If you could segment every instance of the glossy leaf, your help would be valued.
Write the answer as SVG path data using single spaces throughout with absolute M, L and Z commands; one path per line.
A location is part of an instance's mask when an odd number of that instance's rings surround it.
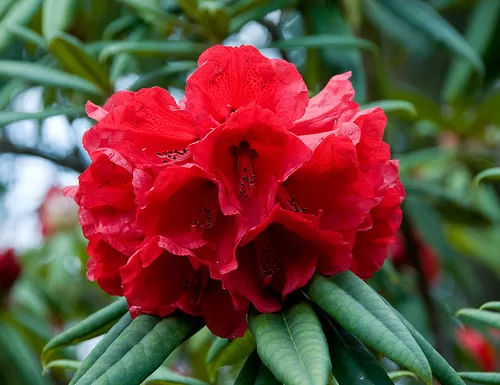
M 280 48 L 284 49 L 293 48 L 336 48 L 341 49 L 358 48 L 372 51 L 376 49 L 376 46 L 370 41 L 354 37 L 342 35 L 314 35 L 312 36 L 301 36 L 288 40 L 273 42 L 266 46 L 272 48 Z
M 129 385 L 139 385 L 153 373 L 157 370 L 174 349 L 178 347 L 190 334 L 195 324 L 192 318 L 185 316 L 171 316 L 163 319 L 145 315 L 141 315 L 135 319 L 96 361 L 76 383 L 76 385 L 107 385 L 125 383 Z
M 279 313 L 273 314 L 265 314 L 251 313 L 249 317 L 249 326 L 256 341 L 258 353 L 262 361 L 272 372 L 279 381 L 288 385 L 326 385 L 331 368 L 331 362 L 328 351 L 328 346 L 320 323 L 311 306 L 306 303 L 299 303 Z
M 500 313 L 486 310 L 480 310 L 469 308 L 465 308 L 459 310 L 456 314 L 457 317 L 466 323 L 475 323 L 496 329 L 500 329 Z
M 29 23 L 31 19 L 35 16 L 43 0 L 18 0 L 13 2 L 2 19 L 0 25 L 0 52 L 2 52 L 10 46 L 14 36 L 6 31 L 6 27 L 9 25 L 19 25 L 23 26 Z
M 338 325 L 336 326 L 328 316 L 324 315 L 322 322 L 328 341 L 332 363 L 332 371 L 334 376 L 341 384 L 362 385 L 394 385 L 381 365 L 359 340 L 353 335 Z
M 408 101 L 400 100 L 379 100 L 381 101 L 376 101 L 368 103 L 363 105 L 363 109 L 378 107 L 382 108 L 387 114 L 393 113 L 402 112 L 412 117 L 417 117 L 417 111 L 414 105 Z
M 64 347 L 84 341 L 105 333 L 121 317 L 128 311 L 127 302 L 123 298 L 116 301 L 107 307 L 91 315 L 87 318 L 76 325 L 59 334 L 46 344 L 42 351 L 42 362 L 45 367 L 52 353 Z
M 226 338 L 215 337 L 215 338 L 210 347 L 207 353 L 205 363 L 208 364 L 212 361 L 214 360 L 214 359 L 220 351 L 224 349 L 230 342 L 230 340 Z
M 229 24 L 229 33 L 235 33 L 239 32 L 242 27 L 246 24 L 252 21 L 257 21 L 262 19 L 268 14 L 276 10 L 284 10 L 288 8 L 296 2 L 296 0 L 273 0 L 271 1 L 267 0 L 265 5 L 260 6 L 238 15 L 232 18 Z M 231 9 L 229 9 L 229 13 L 232 14 Z M 252 1 L 254 4 L 258 2 Z
M 432 384 L 432 373 L 426 358 L 414 339 L 399 319 L 367 284 L 349 271 L 328 278 L 321 276 L 316 276 L 306 289 L 306 294 L 343 327 L 360 339 L 363 343 L 397 363 L 416 373 L 428 384 Z
M 483 384 L 490 385 L 500 384 L 500 373 L 482 372 L 459 372 L 460 375 L 464 380 L 479 384 Z
M 113 89 L 109 81 L 107 73 L 103 69 L 103 65 L 98 63 L 94 58 L 87 53 L 77 39 L 61 33 L 56 33 L 49 41 L 49 49 L 67 71 L 86 79 L 94 84 L 107 93 L 111 93 Z
M 479 54 L 483 54 L 488 47 L 493 36 L 498 19 L 500 15 L 500 2 L 496 0 L 480 0 L 476 4 L 466 31 L 465 36 L 471 47 L 473 47 Z M 459 97 L 464 90 L 471 76 L 473 69 L 471 63 L 465 60 L 461 59 L 454 61 L 446 76 L 442 92 L 442 99 L 449 102 Z
M 173 384 L 186 385 L 209 385 L 204 382 L 197 379 L 181 375 L 165 367 L 161 367 L 144 381 L 143 385 L 169 385 Z
M 81 361 L 71 360 L 62 359 L 60 360 L 55 360 L 50 362 L 45 366 L 43 370 L 43 374 L 45 375 L 52 370 L 57 368 L 58 369 L 67 369 L 75 372 L 78 370 L 82 363 Z
M 473 181 L 474 185 L 478 186 L 480 182 L 484 180 L 493 181 L 500 181 L 500 167 L 497 167 L 493 168 L 487 169 L 477 174 Z
M 76 107 L 60 108 L 54 107 L 56 108 L 51 108 L 35 113 L 24 112 L 10 111 L 0 111 L 0 126 L 23 120 L 41 120 L 50 117 L 55 116 L 62 115 L 70 117 L 75 117 L 83 115 L 85 111 L 83 107 Z
M 167 79 L 173 76 L 188 72 L 196 68 L 198 64 L 194 61 L 181 61 L 177 62 L 171 62 L 165 67 L 149 73 L 145 74 L 132 84 L 128 89 L 132 91 L 136 91 L 141 88 L 154 86 L 160 79 L 167 78 Z
M 250 355 L 245 362 L 236 379 L 234 385 L 254 385 L 261 362 L 256 349 Z
M 412 378 L 416 381 L 418 381 L 418 377 L 413 373 L 409 371 L 408 371 L 400 370 L 402 371 L 397 371 L 389 372 L 388 374 L 389 378 L 393 381 L 397 381 L 403 378 L 408 377 Z
M 261 363 L 260 367 L 257 374 L 254 384 L 257 385 L 281 385 L 281 382 L 280 382 L 275 378 L 273 374 L 265 365 Z
M 20 25 L 16 25 L 12 24 L 13 25 L 5 25 L 4 27 L 8 32 L 21 39 L 36 46 L 46 49 L 46 43 L 42 36 L 30 29 Z
M 52 86 L 70 89 L 95 95 L 99 95 L 103 92 L 90 82 L 82 78 L 50 67 L 35 63 L 7 60 L 0 60 L 0 78 L 12 78 L 21 79 L 39 85 Z
M 480 307 L 480 310 L 487 310 L 500 312 L 500 301 L 491 301 L 493 302 L 488 302 L 484 304 Z
M 74 385 L 80 377 L 82 377 L 86 372 L 108 348 L 121 334 L 130 324 L 132 320 L 129 313 L 127 312 L 105 335 L 94 348 L 85 359 L 80 367 L 70 381 L 70 385 Z
M 143 40 L 139 42 L 127 41 L 112 43 L 104 47 L 100 54 L 99 59 L 104 61 L 113 56 L 122 53 L 129 53 L 140 56 L 165 58 L 169 57 L 195 59 L 209 46 L 201 43 L 195 43 L 187 41 L 157 41 Z
M 71 25 L 75 9 L 78 3 L 78 0 L 44 0 L 42 11 L 42 31 L 44 36 L 50 38 L 54 34 L 60 32 L 65 32 Z
M 481 59 L 477 53 L 468 43 L 458 31 L 450 24 L 431 6 L 422 1 L 414 0 L 406 0 L 404 3 L 399 0 L 380 0 L 396 14 L 410 24 L 438 42 L 442 43 L 445 46 L 451 51 L 467 60 L 479 72 L 484 72 L 484 65 Z

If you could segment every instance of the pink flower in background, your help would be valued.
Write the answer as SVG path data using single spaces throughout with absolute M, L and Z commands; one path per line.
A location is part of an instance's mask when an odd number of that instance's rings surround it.
M 71 228 L 77 223 L 77 212 L 78 208 L 72 200 L 64 196 L 60 187 L 52 186 L 47 192 L 43 201 L 39 209 L 39 218 L 41 225 L 42 237 L 49 237 L 59 231 Z

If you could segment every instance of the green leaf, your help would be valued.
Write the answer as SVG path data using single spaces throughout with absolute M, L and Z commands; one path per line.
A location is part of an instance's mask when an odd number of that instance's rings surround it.
M 400 17 L 430 37 L 441 43 L 451 51 L 467 60 L 480 73 L 484 73 L 484 65 L 479 55 L 469 44 L 459 32 L 431 6 L 422 1 L 416 0 L 407 0 L 403 2 L 399 0 L 379 0 Z
M 468 42 L 479 54 L 483 54 L 488 47 L 493 36 L 500 12 L 500 2 L 496 0 L 479 0 L 475 6 L 465 34 Z M 473 69 L 469 61 L 459 59 L 454 61 L 446 76 L 442 91 L 442 99 L 448 102 L 452 101 L 462 94 L 470 78 Z
M 361 0 L 342 0 L 342 4 L 346 14 L 346 18 L 351 26 L 356 30 L 361 26 L 362 13 L 361 10 Z
M 487 310 L 496 311 L 500 312 L 500 301 L 491 301 L 493 302 L 488 302 L 484 304 L 480 307 L 480 310 Z
M 46 48 L 46 43 L 42 36 L 30 29 L 19 25 L 5 25 L 4 27 L 8 32 L 21 39 L 29 43 L 32 43 L 37 46 L 42 48 Z
M 0 126 L 23 120 L 41 120 L 50 117 L 60 115 L 71 117 L 79 116 L 83 115 L 85 111 L 83 107 L 62 107 L 60 108 L 50 108 L 40 112 L 32 113 L 27 112 L 7 111 L 0 111 Z
M 49 42 L 49 49 L 67 71 L 79 76 L 90 81 L 101 89 L 106 93 L 112 93 L 113 88 L 109 81 L 107 74 L 103 69 L 103 65 L 99 63 L 83 49 L 83 47 L 79 41 L 71 36 L 61 33 L 53 34 Z
M 184 315 L 167 317 L 163 319 L 146 315 L 141 315 L 135 319 L 78 380 L 75 385 L 105 385 L 118 384 L 139 385 L 159 368 L 172 351 L 176 348 L 189 336 L 195 325 L 193 318 Z
M 256 347 L 254 339 L 248 328 L 244 336 L 233 340 L 230 343 L 228 340 L 218 339 L 213 343 L 207 355 L 206 361 L 208 374 L 211 381 L 215 381 L 217 371 L 220 367 L 234 365 L 245 359 Z
M 41 357 L 44 367 L 50 358 L 51 354 L 60 349 L 70 345 L 75 344 L 93 338 L 106 332 L 128 310 L 126 300 L 122 298 L 103 309 L 93 314 L 84 320 L 55 337 L 45 345 L 42 351 Z
M 197 58 L 204 50 L 208 48 L 208 45 L 200 43 L 195 43 L 187 41 L 161 41 L 143 40 L 139 42 L 131 41 L 116 42 L 111 43 L 103 48 L 99 56 L 99 61 L 104 61 L 113 56 L 122 53 L 129 53 L 141 56 L 165 58 L 169 58 L 171 57 L 193 59 Z
M 105 335 L 99 342 L 85 359 L 80 367 L 71 380 L 70 385 L 74 385 L 80 377 L 84 375 L 86 372 L 108 348 L 121 334 L 130 324 L 132 320 L 129 313 L 127 312 Z
M 88 81 L 80 77 L 69 74 L 59 70 L 54 69 L 50 67 L 38 64 L 27 62 L 8 60 L 0 60 L 0 78 L 13 79 L 11 78 L 22 79 L 39 85 L 54 86 L 79 91 L 95 95 L 100 95 L 103 93 L 97 87 Z
M 243 366 L 235 381 L 234 385 L 254 385 L 257 374 L 260 367 L 261 363 L 260 359 L 256 350 L 250 355 Z
M 361 107 L 364 109 L 379 107 L 383 109 L 387 114 L 391 113 L 395 113 L 402 112 L 412 117 L 417 117 L 417 110 L 413 104 L 407 101 L 401 100 L 379 100 L 381 101 L 376 101 L 365 104 Z
M 256 341 L 258 353 L 262 361 L 273 373 L 278 380 L 288 385 L 323 385 L 327 383 L 329 374 L 331 370 L 331 362 L 328 351 L 328 346 L 319 321 L 311 306 L 306 303 L 299 303 L 281 313 L 273 314 L 263 314 L 251 313 L 249 317 L 249 326 Z
M 281 49 L 298 48 L 331 48 L 344 49 L 357 48 L 372 51 L 376 50 L 376 45 L 367 40 L 345 35 L 314 35 L 312 36 L 301 36 L 288 40 L 272 42 L 266 46 L 260 48 L 277 48 Z
M 60 369 L 67 369 L 75 372 L 78 370 L 82 363 L 81 361 L 71 360 L 62 359 L 60 360 L 55 360 L 48 363 L 43 370 L 43 375 L 45 375 L 49 372 L 55 368 Z
M 403 370 L 399 371 L 395 371 L 388 373 L 389 378 L 393 381 L 396 381 L 401 379 L 405 377 L 409 377 L 415 379 L 413 380 L 418 381 L 418 377 L 413 373 L 409 371 L 406 371 Z
M 171 62 L 164 67 L 146 74 L 141 77 L 132 84 L 128 89 L 132 91 L 136 91 L 142 88 L 146 87 L 150 87 L 156 84 L 160 79 L 165 78 L 167 79 L 173 76 L 189 72 L 197 67 L 197 61 L 181 61 L 179 62 Z
M 487 169 L 482 171 L 478 174 L 476 176 L 473 181 L 473 185 L 478 186 L 481 181 L 486 180 L 492 180 L 496 181 L 500 180 L 500 167 L 495 167 L 493 168 Z
M 428 384 L 432 384 L 432 373 L 425 356 L 412 336 L 398 318 L 368 285 L 352 273 L 348 271 L 328 278 L 321 276 L 316 276 L 306 288 L 307 295 L 347 330 L 353 334 L 365 344 L 384 355 L 388 358 L 412 371 L 421 377 Z
M 117 18 L 107 25 L 103 31 L 102 36 L 104 40 L 110 40 L 112 39 L 129 28 L 134 27 L 138 21 L 136 16 L 132 15 L 124 15 L 124 16 Z
M 388 376 L 384 369 L 376 359 L 356 337 L 341 327 L 336 325 L 329 319 L 327 315 L 323 315 L 322 319 L 324 328 L 328 341 L 332 363 L 332 371 L 334 376 L 341 384 L 360 385 L 394 385 Z
M 8 25 L 20 25 L 22 26 L 28 24 L 37 12 L 41 4 L 42 0 L 16 0 L 9 8 L 7 12 L 0 22 L 0 53 L 7 49 L 13 40 L 13 36 L 5 30 Z
M 275 378 L 273 374 L 265 365 L 261 363 L 260 367 L 257 374 L 254 385 L 281 385 L 281 382 L 280 382 Z
M 389 95 L 391 99 L 395 99 L 404 100 L 412 104 L 418 112 L 418 118 L 422 120 L 428 120 L 439 124 L 440 125 L 445 125 L 440 106 L 436 102 L 426 95 L 420 90 L 407 87 L 400 87 L 395 89 L 391 89 Z
M 273 0 L 271 1 L 267 0 L 265 5 L 252 9 L 247 12 L 243 13 L 231 18 L 229 26 L 229 33 L 235 33 L 239 32 L 242 27 L 246 24 L 251 21 L 258 21 L 264 18 L 268 14 L 276 10 L 280 10 L 282 11 L 293 6 L 296 2 L 296 0 Z M 228 12 L 231 16 L 232 12 L 231 7 Z M 253 5 L 257 4 L 257 1 L 251 1 L 255 4 Z
M 114 56 L 110 70 L 110 78 L 112 82 L 116 82 L 117 79 L 126 73 L 126 71 L 130 68 L 132 63 L 136 60 L 132 54 L 124 53 Z M 132 31 L 128 36 L 128 41 L 140 41 L 144 39 L 147 35 L 149 31 L 146 26 L 141 26 Z
M 457 311 L 456 316 L 460 319 L 466 323 L 475 323 L 489 327 L 500 329 L 500 315 L 498 312 L 494 312 L 486 310 L 479 310 L 471 308 L 464 308 Z
M 45 37 L 51 38 L 53 34 L 60 32 L 65 32 L 71 26 L 73 18 L 74 12 L 78 4 L 78 0 L 44 0 L 42 11 L 42 32 Z
M 459 374 L 464 380 L 473 382 L 479 384 L 492 384 L 490 385 L 500 384 L 500 373 L 482 372 L 459 372 Z
M 433 347 L 413 326 L 410 322 L 409 322 L 389 304 L 386 300 L 381 298 L 390 308 L 394 313 L 403 323 L 408 330 L 415 339 L 425 355 L 431 367 L 433 375 L 437 378 L 441 385 L 465 385 L 465 384 L 458 374 L 438 352 Z
M 161 367 L 144 381 L 143 385 L 163 385 L 161 384 L 170 385 L 174 384 L 191 385 L 208 385 L 208 384 L 200 380 L 180 375 L 165 367 Z

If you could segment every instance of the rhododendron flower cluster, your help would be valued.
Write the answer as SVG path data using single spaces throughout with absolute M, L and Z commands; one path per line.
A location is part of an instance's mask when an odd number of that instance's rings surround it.
M 489 372 L 495 370 L 496 364 L 496 352 L 494 347 L 482 333 L 466 326 L 466 328 L 455 329 L 455 335 L 460 348 L 471 358 L 480 370 Z
M 95 281 L 110 294 L 126 296 L 132 316 L 145 313 L 164 317 L 178 309 L 203 318 L 212 332 L 222 337 L 242 336 L 246 327 L 246 315 L 251 304 L 260 312 L 279 311 L 286 296 L 306 284 L 315 273 L 330 275 L 350 269 L 364 279 L 382 266 L 401 220 L 400 204 L 405 193 L 399 179 L 397 162 L 390 159 L 389 146 L 382 141 L 386 118 L 380 107 L 360 112 L 348 74 L 334 76 L 322 92 L 309 100 L 306 86 L 295 66 L 283 60 L 265 58 L 256 48 L 215 46 L 201 54 L 198 69 L 188 77 L 184 99 L 177 103 L 165 89 L 155 87 L 134 92 L 122 91 L 115 94 L 101 107 L 87 103 L 87 114 L 98 122 L 84 136 L 83 143 L 93 163 L 80 177 L 78 186 L 65 190 L 80 206 L 79 219 L 89 243 L 88 278 Z

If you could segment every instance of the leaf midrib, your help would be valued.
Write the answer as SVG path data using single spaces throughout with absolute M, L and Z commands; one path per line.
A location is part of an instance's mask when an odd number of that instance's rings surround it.
M 290 337 L 290 341 L 291 341 L 294 348 L 298 357 L 299 361 L 301 364 L 303 368 L 305 373 L 306 373 L 309 380 L 310 380 L 309 376 L 309 372 L 308 372 L 300 354 L 298 349 L 296 345 L 289 326 L 287 320 L 286 321 L 286 316 L 284 312 L 282 312 L 282 316 L 285 326 L 286 329 Z

